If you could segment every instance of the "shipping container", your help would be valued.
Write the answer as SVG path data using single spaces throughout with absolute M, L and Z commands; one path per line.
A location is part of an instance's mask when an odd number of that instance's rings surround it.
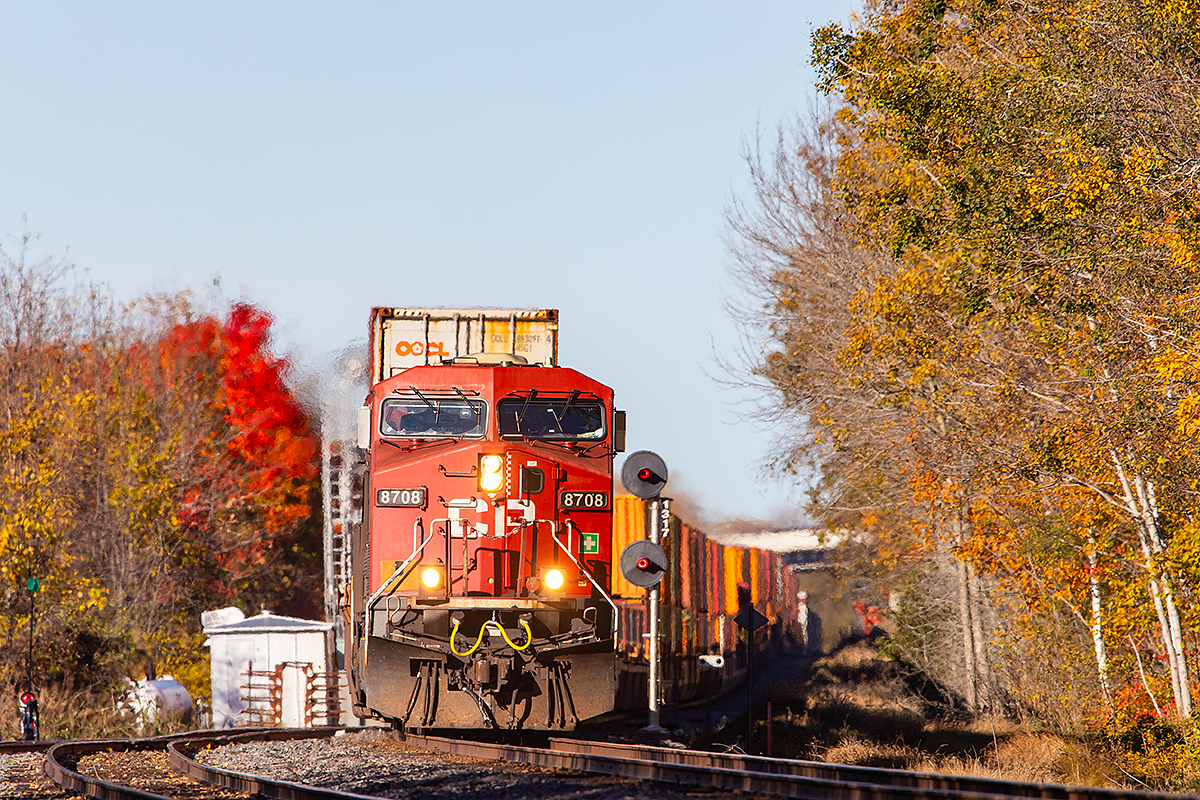
M 425 309 L 377 307 L 372 309 L 369 336 L 369 351 L 371 355 L 371 384 L 377 383 L 410 367 L 437 364 L 442 361 L 475 354 L 515 354 L 530 364 L 558 366 L 558 311 L 553 309 Z
M 619 559 L 625 548 L 633 542 L 647 539 L 645 514 L 643 501 L 631 495 L 619 495 L 614 499 L 612 552 L 613 558 L 612 595 L 616 597 L 641 601 L 645 595 L 645 589 L 631 583 L 624 578 L 619 567 Z

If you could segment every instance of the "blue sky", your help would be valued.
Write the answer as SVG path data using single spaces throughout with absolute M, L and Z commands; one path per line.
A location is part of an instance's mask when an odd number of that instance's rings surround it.
M 39 233 L 42 253 L 62 254 L 125 300 L 150 290 L 210 292 L 216 279 L 225 298 L 253 300 L 276 315 L 278 345 L 306 365 L 363 337 L 371 306 L 550 307 L 561 309 L 560 361 L 612 385 L 629 416 L 629 449 L 655 449 L 672 469 L 671 492 L 687 494 L 711 516 L 774 516 L 794 505 L 787 485 L 763 481 L 759 465 L 774 444 L 771 433 L 741 418 L 737 395 L 715 384 L 715 353 L 737 358 L 737 333 L 722 306 L 735 292 L 723 239 L 723 207 L 746 187 L 744 144 L 804 109 L 814 92 L 808 41 L 813 27 L 850 18 L 852 3 L 814 2 L 567 3 L 0 3 L 0 234 Z

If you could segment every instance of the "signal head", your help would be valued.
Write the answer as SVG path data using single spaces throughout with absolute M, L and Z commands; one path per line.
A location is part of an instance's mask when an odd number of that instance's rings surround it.
M 637 586 L 650 587 L 659 583 L 665 574 L 669 564 L 667 556 L 661 547 L 647 540 L 633 541 L 622 552 L 619 561 L 620 568 L 626 580 Z
M 658 496 L 668 479 L 667 467 L 661 457 L 650 451 L 638 451 L 627 457 L 622 467 L 621 480 L 626 489 L 639 498 L 646 499 Z

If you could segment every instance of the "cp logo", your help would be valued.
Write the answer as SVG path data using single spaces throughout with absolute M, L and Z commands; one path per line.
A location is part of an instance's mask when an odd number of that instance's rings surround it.
M 448 356 L 444 349 L 443 342 L 429 342 L 427 351 L 424 343 L 417 341 L 408 342 L 402 341 L 396 345 L 395 350 L 399 356 L 418 356 L 427 355 L 431 357 L 439 356 L 444 358 Z

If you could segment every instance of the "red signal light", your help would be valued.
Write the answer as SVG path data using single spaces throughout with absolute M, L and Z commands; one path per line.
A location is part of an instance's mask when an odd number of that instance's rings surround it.
M 650 559 L 644 557 L 637 560 L 636 564 L 637 568 L 644 571 L 649 569 L 651 565 Z
M 622 467 L 621 476 L 625 489 L 643 500 L 657 497 L 667 480 L 667 469 L 661 458 L 649 451 L 639 451 L 628 457 Z M 632 568 L 632 560 L 628 563 Z

